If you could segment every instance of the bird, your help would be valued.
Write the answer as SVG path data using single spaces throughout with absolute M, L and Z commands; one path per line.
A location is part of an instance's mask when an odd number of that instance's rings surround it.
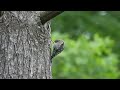
M 64 41 L 62 40 L 55 40 L 53 44 L 53 48 L 51 56 L 51 62 L 53 58 L 59 54 L 64 50 Z

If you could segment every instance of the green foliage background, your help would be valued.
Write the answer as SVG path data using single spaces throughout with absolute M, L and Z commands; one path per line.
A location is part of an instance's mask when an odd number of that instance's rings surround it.
M 53 78 L 63 78 L 67 79 L 68 78 L 72 79 L 79 78 L 96 79 L 94 78 L 103 79 L 112 78 L 112 79 L 120 77 L 119 63 L 120 61 L 120 40 L 119 42 L 120 34 L 120 12 L 116 11 L 110 11 L 112 12 L 104 11 L 65 11 L 64 13 L 58 16 L 54 19 L 52 21 L 52 39 L 53 41 L 57 39 L 63 39 L 65 43 L 65 50 L 60 54 L 56 57 L 55 58 L 54 57 L 52 70 L 53 74 Z

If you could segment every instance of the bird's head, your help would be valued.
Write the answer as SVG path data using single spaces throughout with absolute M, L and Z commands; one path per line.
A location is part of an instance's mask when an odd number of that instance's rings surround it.
M 55 43 L 61 43 L 59 44 L 64 45 L 64 41 L 62 40 L 55 40 Z

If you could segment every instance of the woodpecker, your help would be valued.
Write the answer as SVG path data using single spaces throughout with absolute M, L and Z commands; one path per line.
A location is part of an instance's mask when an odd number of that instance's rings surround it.
M 51 56 L 51 62 L 53 58 L 57 55 L 61 53 L 64 49 L 64 41 L 62 40 L 55 40 L 55 41 L 53 45 L 53 50 Z

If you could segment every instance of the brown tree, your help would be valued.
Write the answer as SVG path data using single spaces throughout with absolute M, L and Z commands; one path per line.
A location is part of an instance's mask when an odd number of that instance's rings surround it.
M 52 65 L 50 61 L 50 55 L 51 37 L 51 29 L 49 20 L 54 17 L 61 13 L 61 11 L 0 11 L 0 79 L 51 79 L 52 77 L 51 67 Z

